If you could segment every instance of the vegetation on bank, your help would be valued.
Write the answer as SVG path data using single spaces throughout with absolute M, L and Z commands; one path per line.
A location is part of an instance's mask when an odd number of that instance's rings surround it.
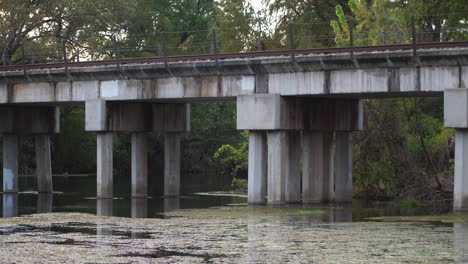
M 77 60 L 76 56 L 89 59 L 104 59 L 114 57 L 114 37 L 118 38 L 121 57 L 159 56 L 162 31 L 167 31 L 167 43 L 173 45 L 168 49 L 169 55 L 208 53 L 212 27 L 219 29 L 217 36 L 219 52 L 240 52 L 249 50 L 283 48 L 287 45 L 289 23 L 296 23 L 295 34 L 317 36 L 312 43 L 313 47 L 349 45 L 349 19 L 355 22 L 355 45 L 375 45 L 411 42 L 411 15 L 415 15 L 415 23 L 420 33 L 419 41 L 445 41 L 467 39 L 467 27 L 468 7 L 464 0 L 439 1 L 435 0 L 317 0 L 277 0 L 265 1 L 264 10 L 255 11 L 247 0 L 203 0 L 199 1 L 139 0 L 68 1 L 64 0 L 27 1 L 5 0 L 0 7 L 0 47 L 2 64 L 18 64 L 23 62 L 22 53 L 34 55 L 24 57 L 26 62 L 46 62 L 60 59 L 64 44 L 71 60 Z M 356 196 L 374 199 L 413 199 L 417 200 L 450 199 L 453 182 L 454 131 L 443 127 L 442 98 L 410 98 L 404 99 L 365 99 L 365 130 L 354 135 L 354 189 Z M 183 183 L 196 185 L 201 189 L 239 188 L 245 190 L 247 174 L 248 133 L 237 131 L 235 121 L 235 103 L 192 103 L 192 131 L 185 136 L 182 146 L 183 173 L 190 176 L 182 179 Z M 87 173 L 95 171 L 95 135 L 84 131 L 84 108 L 77 106 L 62 106 L 61 132 L 53 138 L 53 170 L 57 173 Z M 130 143 L 128 134 L 118 134 L 115 139 L 115 173 L 127 177 L 130 173 Z M 162 135 L 152 133 L 149 137 L 149 175 L 162 175 L 163 146 Z M 30 174 L 35 170 L 33 138 L 22 137 L 20 167 L 23 173 Z M 305 48 L 309 43 L 298 40 L 297 48 Z

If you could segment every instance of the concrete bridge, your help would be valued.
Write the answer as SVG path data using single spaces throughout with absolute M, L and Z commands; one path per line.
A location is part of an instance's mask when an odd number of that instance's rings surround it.
M 112 198 L 112 151 L 113 133 L 118 131 L 129 132 L 132 136 L 132 197 L 147 197 L 147 154 L 145 133 L 157 131 L 165 134 L 164 190 L 165 196 L 178 196 L 180 187 L 180 135 L 190 130 L 190 102 L 221 100 L 237 100 L 237 128 L 249 131 L 248 202 L 278 204 L 293 202 L 313 203 L 318 202 L 350 202 L 352 197 L 352 132 L 363 129 L 362 99 L 369 98 L 423 96 L 442 96 L 445 92 L 445 125 L 456 128 L 456 146 L 454 210 L 468 210 L 468 54 L 468 43 L 462 42 L 420 47 L 416 50 L 406 45 L 384 48 L 355 49 L 351 54 L 341 49 L 280 52 L 192 57 L 157 58 L 153 59 L 0 67 L 0 131 L 3 135 L 3 192 L 18 192 L 18 134 L 36 134 L 38 192 L 52 192 L 50 148 L 50 134 L 59 132 L 59 106 L 68 103 L 84 103 L 86 110 L 86 130 L 97 133 L 97 198 Z

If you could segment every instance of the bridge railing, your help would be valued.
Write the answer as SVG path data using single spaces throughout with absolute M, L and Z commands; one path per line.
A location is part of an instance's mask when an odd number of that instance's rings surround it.
M 355 48 L 373 46 L 413 44 L 415 52 L 419 43 L 450 42 L 468 40 L 468 14 L 453 14 L 449 20 L 444 14 L 430 16 L 409 16 L 405 18 L 395 18 L 389 17 L 369 22 L 377 24 L 375 26 L 351 19 L 343 21 L 304 23 L 292 23 L 280 26 L 274 29 L 260 30 L 254 27 L 242 27 L 220 28 L 171 32 L 157 32 L 141 34 L 134 34 L 126 32 L 105 32 L 89 37 L 76 36 L 67 38 L 45 35 L 40 38 L 34 37 L 26 39 L 21 42 L 17 51 L 9 57 L 2 53 L 3 65 L 16 64 L 68 63 L 82 61 L 180 56 L 211 55 L 215 58 L 221 53 L 239 53 L 252 52 L 289 51 L 293 58 L 295 51 L 305 49 L 321 49 L 343 47 L 348 49 L 352 56 Z M 435 23 L 420 23 L 424 19 Z

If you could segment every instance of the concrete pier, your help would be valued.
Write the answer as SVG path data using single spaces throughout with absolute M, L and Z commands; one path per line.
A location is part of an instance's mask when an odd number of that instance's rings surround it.
M 323 193 L 323 162 L 324 158 L 323 153 L 323 136 L 321 132 L 304 131 L 302 135 L 302 203 L 319 203 L 322 201 Z
M 335 151 L 335 202 L 352 202 L 353 188 L 353 175 L 352 171 L 353 160 L 352 156 L 353 150 L 352 136 L 352 132 L 344 131 L 337 131 L 335 137 L 336 146 Z
M 454 189 L 454 211 L 468 211 L 468 129 L 457 129 L 455 135 L 455 166 Z
M 266 132 L 260 131 L 250 131 L 249 134 L 248 174 L 248 204 L 262 204 L 266 202 L 267 180 L 267 143 Z
M 52 180 L 51 156 L 50 147 L 50 135 L 36 135 L 35 138 L 36 165 L 37 180 L 38 186 L 38 193 L 50 193 L 53 191 Z
M 334 184 L 333 177 L 333 143 L 333 134 L 329 132 L 323 132 L 303 131 L 302 158 L 302 203 L 316 203 L 333 201 L 333 188 Z
M 131 144 L 131 166 L 132 188 L 132 197 L 137 198 L 137 197 L 142 198 L 147 197 L 147 141 L 145 133 L 132 133 Z
M 290 132 L 287 132 L 288 149 L 288 153 L 287 158 L 290 162 L 287 162 L 288 167 L 285 181 L 285 199 L 286 203 L 297 203 L 301 202 L 301 174 L 300 170 L 301 148 L 301 136 L 300 132 L 294 131 Z
M 180 133 L 165 133 L 164 152 L 164 196 L 180 196 L 180 143 L 181 137 Z
M 323 158 L 324 156 L 323 165 L 323 195 L 322 202 L 334 202 L 334 152 L 335 148 L 334 143 L 334 132 L 323 132 Z
M 145 198 L 132 198 L 131 201 L 131 218 L 146 218 L 148 215 L 148 200 Z
M 113 133 L 97 133 L 97 198 L 113 198 Z
M 267 140 L 268 144 L 268 168 L 267 173 L 268 177 L 267 200 L 269 204 L 283 204 L 285 201 L 285 187 L 287 171 L 289 167 L 288 162 L 289 162 L 288 155 L 288 143 L 287 132 L 283 131 L 269 131 Z
M 4 134 L 3 137 L 3 193 L 18 193 L 18 136 L 10 134 Z

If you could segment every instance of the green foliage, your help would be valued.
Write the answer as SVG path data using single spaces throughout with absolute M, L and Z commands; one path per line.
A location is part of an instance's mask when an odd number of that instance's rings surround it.
M 215 159 L 219 159 L 225 166 L 231 168 L 231 176 L 235 177 L 241 174 L 245 174 L 247 170 L 248 154 L 248 130 L 241 133 L 244 140 L 235 147 L 229 144 L 222 145 L 215 153 L 214 156 Z
M 231 186 L 232 190 L 239 191 L 245 191 L 245 193 L 248 189 L 248 181 L 245 179 L 243 179 L 233 178 Z
M 420 207 L 421 207 L 421 202 L 417 200 L 413 199 L 406 199 L 408 200 L 403 200 L 401 203 L 403 209 L 409 210 L 416 209 Z

